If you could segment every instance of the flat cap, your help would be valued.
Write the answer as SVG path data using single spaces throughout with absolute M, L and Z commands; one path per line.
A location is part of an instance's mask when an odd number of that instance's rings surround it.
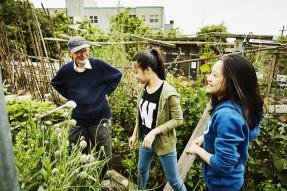
M 89 43 L 82 37 L 78 36 L 74 36 L 76 37 L 71 37 L 68 42 L 68 47 L 69 51 L 73 53 L 79 51 L 81 49 L 90 47 Z

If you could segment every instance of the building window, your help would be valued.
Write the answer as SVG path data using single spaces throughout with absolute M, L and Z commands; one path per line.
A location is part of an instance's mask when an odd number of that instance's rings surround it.
M 159 15 L 150 15 L 150 21 L 151 23 L 155 23 L 159 22 Z
M 91 23 L 98 23 L 98 17 L 96 16 L 90 16 Z

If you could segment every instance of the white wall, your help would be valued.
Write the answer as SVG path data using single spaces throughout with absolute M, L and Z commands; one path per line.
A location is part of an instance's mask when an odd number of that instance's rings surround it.
M 79 21 L 85 16 L 89 18 L 92 16 L 97 16 L 98 21 L 97 25 L 104 31 L 109 31 L 109 21 L 112 16 L 116 15 L 119 10 L 122 11 L 126 8 L 122 7 L 96 7 L 96 3 L 92 0 L 66 0 L 66 12 L 68 17 L 73 17 L 74 21 Z M 139 17 L 145 16 L 145 24 L 149 25 L 152 29 L 154 31 L 164 30 L 164 8 L 159 6 L 147 6 L 141 7 L 130 8 L 130 15 L 135 15 Z

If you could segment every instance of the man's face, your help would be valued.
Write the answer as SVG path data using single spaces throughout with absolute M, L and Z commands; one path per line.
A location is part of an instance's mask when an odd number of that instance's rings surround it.
M 84 49 L 80 49 L 79 51 L 72 53 L 71 54 L 72 59 L 75 61 L 77 62 L 75 63 L 79 66 L 84 66 L 89 55 L 89 49 L 87 48 L 82 48 Z

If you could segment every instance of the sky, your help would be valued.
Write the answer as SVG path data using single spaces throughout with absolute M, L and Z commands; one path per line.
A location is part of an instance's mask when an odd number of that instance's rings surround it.
M 100 7 L 105 7 L 116 6 L 120 3 L 121 6 L 129 7 L 144 6 L 164 6 L 165 23 L 169 23 L 169 20 L 174 20 L 174 27 L 177 27 L 182 34 L 191 35 L 195 34 L 201 27 L 208 25 L 217 25 L 222 23 L 226 26 L 229 33 L 244 34 L 251 32 L 254 34 L 263 35 L 270 35 L 279 36 L 284 25 L 286 30 L 283 34 L 287 35 L 287 0 L 96 0 L 97 6 Z M 65 7 L 65 0 L 28 0 L 33 3 L 35 7 L 41 7 L 41 2 L 47 8 Z

